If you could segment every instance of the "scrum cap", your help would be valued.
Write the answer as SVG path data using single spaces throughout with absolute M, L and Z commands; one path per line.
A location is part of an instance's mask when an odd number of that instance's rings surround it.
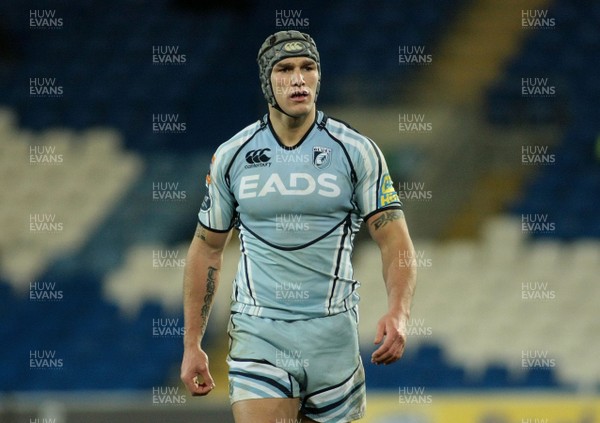
M 261 88 L 266 100 L 272 106 L 277 107 L 277 105 L 271 84 L 270 76 L 273 68 L 276 63 L 286 58 L 293 57 L 308 57 L 316 62 L 319 75 L 319 81 L 317 84 L 315 95 L 315 102 L 318 95 L 320 86 L 320 59 L 315 42 L 308 34 L 293 30 L 287 31 L 280 31 L 268 37 L 261 46 L 257 58 Z

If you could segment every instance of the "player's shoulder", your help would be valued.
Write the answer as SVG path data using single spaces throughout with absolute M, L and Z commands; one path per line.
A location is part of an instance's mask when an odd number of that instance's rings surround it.
M 217 149 L 215 153 L 216 158 L 222 161 L 226 161 L 234 156 L 239 149 L 246 143 L 254 137 L 261 131 L 265 129 L 266 125 L 264 120 L 258 120 L 242 129 L 229 139 L 221 144 Z
M 373 140 L 362 134 L 345 121 L 334 117 L 327 116 L 325 120 L 324 125 L 329 135 L 342 144 L 347 149 L 352 150 L 371 151 L 377 149 L 377 147 Z

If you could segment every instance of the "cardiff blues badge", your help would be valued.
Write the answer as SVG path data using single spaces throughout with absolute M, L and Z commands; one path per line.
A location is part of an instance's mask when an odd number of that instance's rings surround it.
M 330 166 L 331 162 L 331 148 L 321 147 L 316 145 L 313 149 L 313 165 L 318 169 L 324 169 Z

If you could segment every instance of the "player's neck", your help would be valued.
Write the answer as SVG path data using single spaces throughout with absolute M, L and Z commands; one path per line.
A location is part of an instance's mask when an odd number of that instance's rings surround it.
M 270 107 L 269 119 L 274 130 L 281 143 L 288 147 L 293 147 L 300 141 L 311 127 L 316 117 L 316 108 L 314 108 L 307 114 L 303 116 L 295 117 L 288 116 L 275 109 Z

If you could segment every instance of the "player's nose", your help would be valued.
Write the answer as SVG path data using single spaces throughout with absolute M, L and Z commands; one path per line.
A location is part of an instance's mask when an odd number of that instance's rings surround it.
M 305 84 L 304 78 L 300 70 L 295 70 L 297 71 L 294 71 L 291 77 L 291 84 L 294 85 L 300 86 Z

